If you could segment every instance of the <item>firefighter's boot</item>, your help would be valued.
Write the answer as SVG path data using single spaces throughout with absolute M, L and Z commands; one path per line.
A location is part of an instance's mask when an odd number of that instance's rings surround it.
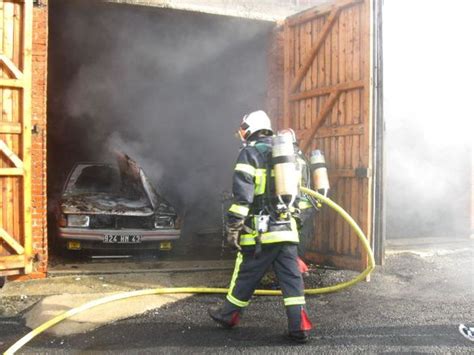
M 293 306 L 287 306 L 286 309 L 287 312 L 289 329 L 288 336 L 289 339 L 295 342 L 302 343 L 306 343 L 309 339 L 310 330 L 312 329 L 312 324 L 307 315 L 305 305 L 295 305 Z
M 288 333 L 288 337 L 291 341 L 299 343 L 307 343 L 309 339 L 309 336 L 308 331 L 291 331 Z
M 232 328 L 238 324 L 240 320 L 240 315 L 242 311 L 234 309 L 229 311 L 225 306 L 223 307 L 211 307 L 208 311 L 209 316 L 217 323 L 223 327 L 228 329 Z

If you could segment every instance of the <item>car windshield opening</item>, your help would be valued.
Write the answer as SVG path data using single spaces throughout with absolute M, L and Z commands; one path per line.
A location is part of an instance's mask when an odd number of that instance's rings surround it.
M 119 174 L 117 170 L 111 167 L 105 166 L 90 166 L 84 168 L 81 172 L 74 185 L 74 189 L 80 190 L 82 192 L 106 192 L 104 193 L 116 192 L 120 189 L 120 178 Z

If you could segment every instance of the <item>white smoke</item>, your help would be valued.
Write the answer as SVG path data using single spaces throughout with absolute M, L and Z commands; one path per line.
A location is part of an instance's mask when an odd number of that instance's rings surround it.
M 384 82 L 387 155 L 387 228 L 389 237 L 466 236 L 469 232 L 471 155 L 474 127 L 474 108 L 472 104 L 472 90 L 470 86 L 474 79 L 474 46 L 469 45 L 474 28 L 470 19 L 474 4 L 468 1 L 456 0 L 449 3 L 425 0 L 385 0 L 384 7 Z
M 63 99 L 52 102 L 50 113 L 51 120 L 61 121 L 60 112 L 64 113 L 64 130 L 70 130 L 70 141 L 61 142 L 62 148 L 77 146 L 73 156 L 84 156 L 88 159 L 102 159 L 111 146 L 126 153 L 140 165 L 155 184 L 159 184 L 166 197 L 191 221 L 196 224 L 196 229 L 220 225 L 220 192 L 230 189 L 233 165 L 238 153 L 239 142 L 233 136 L 243 114 L 263 106 L 266 86 L 266 47 L 273 25 L 269 23 L 152 8 L 71 1 L 52 0 L 51 5 L 51 46 L 53 66 L 51 91 Z M 51 142 L 59 138 L 61 131 L 52 130 Z

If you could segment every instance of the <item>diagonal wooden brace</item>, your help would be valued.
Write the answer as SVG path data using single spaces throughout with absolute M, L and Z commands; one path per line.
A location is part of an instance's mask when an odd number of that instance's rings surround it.
M 337 100 L 342 92 L 342 90 L 337 90 L 332 92 L 326 101 L 324 106 L 320 112 L 312 128 L 311 132 L 306 131 L 304 135 L 300 138 L 302 142 L 302 151 L 306 153 L 310 146 L 310 145 L 318 130 L 324 123 L 328 115 L 334 106 Z
M 0 63 L 3 63 L 10 72 L 14 77 L 14 79 L 19 79 L 20 81 L 23 77 L 23 74 L 18 68 L 12 61 L 12 60 L 5 55 L 1 53 L 0 58 Z
M 23 163 L 21 159 L 10 149 L 2 139 L 0 139 L 0 152 L 3 152 L 8 159 L 14 164 L 14 167 L 21 169 L 23 168 Z
M 316 43 L 308 55 L 304 58 L 303 65 L 298 69 L 292 82 L 290 88 L 290 94 L 296 91 L 311 66 L 321 47 L 324 43 L 334 24 L 338 18 L 341 11 L 341 7 L 335 7 L 328 16 L 320 35 Z
M 0 226 L 0 238 L 2 238 L 6 243 L 9 246 L 19 255 L 25 254 L 24 253 L 24 248 L 12 237 L 2 228 Z
M 290 88 L 290 94 L 296 92 L 297 89 L 306 75 L 309 69 L 312 65 L 320 49 L 324 43 L 336 21 L 338 20 L 340 14 L 343 9 L 361 2 L 363 0 L 343 0 L 335 3 L 335 4 L 328 16 L 317 41 L 311 49 L 311 50 L 303 60 L 303 65 L 298 69 L 292 82 Z

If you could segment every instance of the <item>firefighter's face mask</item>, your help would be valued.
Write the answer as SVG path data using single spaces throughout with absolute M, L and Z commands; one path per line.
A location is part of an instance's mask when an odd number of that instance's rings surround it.
M 249 126 L 246 122 L 242 122 L 242 123 L 239 128 L 240 129 L 236 132 L 235 136 L 241 140 L 241 142 L 245 143 L 249 132 L 248 131 Z M 244 118 L 245 120 L 245 117 Z

